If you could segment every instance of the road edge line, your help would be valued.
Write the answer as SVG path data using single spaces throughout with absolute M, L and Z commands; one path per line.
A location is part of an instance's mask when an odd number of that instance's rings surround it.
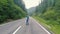
M 48 31 L 46 30 L 48 29 L 46 29 L 40 24 L 33 18 L 31 17 L 34 21 L 36 21 L 37 24 L 44 30 L 49 34 L 52 34 Z

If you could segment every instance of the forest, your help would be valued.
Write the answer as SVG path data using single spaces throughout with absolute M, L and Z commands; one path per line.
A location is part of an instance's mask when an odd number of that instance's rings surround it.
M 60 30 L 60 0 L 43 0 L 43 1 L 41 1 L 41 3 L 39 4 L 39 6 L 36 7 L 36 10 L 33 15 L 38 20 L 41 22 L 44 23 L 43 25 L 45 24 L 48 25 L 48 26 L 45 26 L 48 27 L 50 30 L 52 30 L 54 34 L 60 34 L 60 31 L 59 30 Z M 48 27 L 49 26 L 49 27 Z
M 26 12 L 25 5 L 22 3 L 25 3 L 21 0 L 16 1 L 18 0 L 0 0 L 0 24 L 4 23 L 4 22 L 9 20 L 9 19 L 13 20 L 20 19 L 26 16 Z M 17 3 L 18 1 L 19 3 Z M 21 2 L 19 2 L 19 1 L 20 1 Z

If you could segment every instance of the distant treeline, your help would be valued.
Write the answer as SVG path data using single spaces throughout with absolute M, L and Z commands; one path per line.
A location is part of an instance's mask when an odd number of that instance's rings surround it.
M 16 4 L 16 2 L 14 2 L 14 0 L 0 0 L 0 25 L 2 22 L 7 21 L 8 19 L 19 19 L 22 18 L 26 16 L 26 10 L 25 10 L 25 5 L 21 3 L 23 3 L 23 1 L 20 0 L 20 3 L 19 4 L 22 6 L 19 6 Z M 15 1 L 17 1 L 17 0 L 15 0 Z M 22 8 L 22 7 L 24 7 Z M 23 8 L 24 8 L 24 9 Z

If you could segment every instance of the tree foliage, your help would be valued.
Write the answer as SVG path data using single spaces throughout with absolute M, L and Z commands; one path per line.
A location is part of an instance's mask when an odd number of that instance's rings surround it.
M 39 5 L 39 7 L 38 5 L 35 12 L 37 16 L 38 14 L 39 17 L 41 17 L 46 20 L 52 20 L 58 22 L 56 23 L 60 23 L 60 3 L 59 5 L 60 1 L 60 0 L 43 0 Z M 40 14 L 41 15 L 39 15 L 39 14 Z
M 26 16 L 26 11 L 24 11 L 21 7 L 21 6 L 16 5 L 14 2 L 14 0 L 0 0 L 0 23 L 1 23 L 7 20 L 8 19 L 18 19 Z M 16 1 L 17 1 L 18 0 L 16 0 Z M 20 2 L 20 4 L 21 4 L 21 3 Z M 22 7 L 23 7 L 23 6 L 22 5 Z M 24 8 L 25 10 L 25 7 Z

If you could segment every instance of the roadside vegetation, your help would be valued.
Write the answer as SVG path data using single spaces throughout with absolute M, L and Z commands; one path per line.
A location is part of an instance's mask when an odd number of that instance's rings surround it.
M 0 24 L 2 24 L 3 22 L 8 21 L 10 18 L 12 20 L 20 19 L 26 16 L 26 10 L 23 10 L 23 8 L 25 8 L 25 6 L 23 6 L 23 4 L 22 3 L 19 3 L 21 6 L 19 6 L 16 4 L 15 0 L 0 0 Z M 21 2 L 24 2 L 20 0 Z M 18 2 L 17 0 L 16 0 Z M 24 7 L 22 8 L 22 7 Z M 21 6 L 22 6 L 22 7 Z
M 60 34 L 60 25 L 56 25 L 54 24 L 55 25 L 51 25 L 56 22 L 51 21 L 48 21 L 41 18 L 37 16 L 36 17 L 34 16 L 35 19 L 43 26 L 51 33 L 54 34 Z M 53 22 L 54 23 L 52 23 L 52 22 Z
M 44 23 L 43 25 L 51 30 L 54 34 L 60 34 L 60 0 L 43 0 L 41 4 L 39 4 L 39 6 L 36 7 L 36 10 L 35 13 L 33 15 L 35 18 L 41 22 Z M 45 26 L 44 24 L 46 24 Z M 47 24 L 48 26 L 46 26 Z M 48 27 L 49 26 L 49 27 Z

